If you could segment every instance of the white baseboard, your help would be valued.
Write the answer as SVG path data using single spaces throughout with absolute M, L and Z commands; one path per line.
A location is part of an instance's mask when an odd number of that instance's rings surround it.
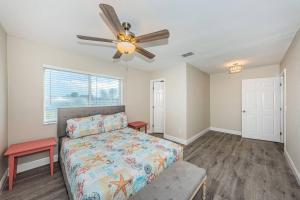
M 206 133 L 211 129 L 209 128 L 207 128 L 203 130 L 192 137 L 188 139 L 183 139 L 179 138 L 166 134 L 164 134 L 164 138 L 184 145 L 187 145 L 191 143 Z
M 210 131 L 210 128 L 207 128 L 198 133 L 194 136 L 190 138 L 187 140 L 187 144 L 190 144 L 196 140 L 200 137 L 204 135 L 206 133 Z
M 152 134 L 153 133 L 152 130 L 147 130 L 147 134 Z
M 185 145 L 187 145 L 187 140 L 179 138 L 166 134 L 164 134 L 164 138 L 178 143 Z
M 8 169 L 6 169 L 2 177 L 1 176 L 0 185 L 0 193 L 1 193 L 4 187 L 4 185 L 6 182 L 8 173 Z
M 231 134 L 236 135 L 242 135 L 241 131 L 235 130 L 225 129 L 213 127 L 211 127 L 210 130 L 220 132 Z
M 32 169 L 42 166 L 46 165 L 50 163 L 50 161 L 49 157 L 45 157 L 45 158 L 40 159 L 25 163 L 19 164 L 17 167 L 17 173 L 23 172 Z M 57 162 L 58 160 L 58 155 L 54 155 L 54 162 Z
M 285 150 L 285 156 L 287 160 L 289 165 L 293 172 L 297 180 L 299 186 L 300 184 L 300 174 L 295 165 L 288 152 Z

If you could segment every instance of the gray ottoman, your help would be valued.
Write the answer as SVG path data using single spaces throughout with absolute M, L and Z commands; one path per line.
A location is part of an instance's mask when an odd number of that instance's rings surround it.
M 202 186 L 203 186 L 203 195 L 202 199 L 205 200 L 206 198 L 206 170 L 184 161 L 178 161 L 166 169 L 150 184 L 146 186 L 131 199 L 136 200 L 192 200 Z

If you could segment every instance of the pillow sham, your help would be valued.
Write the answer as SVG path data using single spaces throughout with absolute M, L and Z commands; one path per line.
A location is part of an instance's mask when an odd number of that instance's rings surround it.
M 107 132 L 120 129 L 125 128 L 128 126 L 127 115 L 123 112 L 119 113 L 118 113 L 110 115 L 106 115 L 102 116 L 103 118 L 103 129 L 101 129 L 105 132 Z
M 90 116 L 81 118 L 76 118 L 67 120 L 67 129 L 66 127 L 67 135 L 72 139 L 73 139 L 89 135 L 92 135 L 100 133 L 104 131 L 102 115 L 94 115 L 94 116 Z

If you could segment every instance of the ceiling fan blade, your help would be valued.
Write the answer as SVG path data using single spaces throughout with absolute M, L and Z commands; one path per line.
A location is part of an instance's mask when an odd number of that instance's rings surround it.
M 114 40 L 110 39 L 99 38 L 87 36 L 77 35 L 78 38 L 84 40 L 96 41 L 103 42 L 114 43 Z
M 113 59 L 119 59 L 122 55 L 123 54 L 119 51 L 118 51 L 114 54 Z
M 137 46 L 136 47 L 136 52 L 137 52 L 146 57 L 150 59 L 152 59 L 156 56 L 154 54 L 148 51 L 141 47 Z
M 159 40 L 169 38 L 170 34 L 168 30 L 164 29 L 164 30 L 159 31 L 143 35 L 136 37 L 136 41 L 139 43 L 155 41 L 155 40 Z
M 121 32 L 124 32 L 124 28 L 123 28 L 117 15 L 113 7 L 109 5 L 105 4 L 100 4 L 99 6 L 105 16 L 112 27 L 116 35 Z

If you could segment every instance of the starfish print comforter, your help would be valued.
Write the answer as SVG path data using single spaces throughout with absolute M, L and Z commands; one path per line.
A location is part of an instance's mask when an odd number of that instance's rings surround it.
M 127 199 L 139 191 L 145 186 L 153 181 L 163 170 L 171 165 L 178 160 L 182 159 L 183 153 L 183 149 L 181 146 L 166 140 L 151 136 L 129 128 L 126 128 L 118 130 L 84 137 L 75 139 L 64 138 L 62 142 L 61 157 L 62 157 L 68 181 L 70 185 L 72 195 L 74 200 L 120 200 Z

